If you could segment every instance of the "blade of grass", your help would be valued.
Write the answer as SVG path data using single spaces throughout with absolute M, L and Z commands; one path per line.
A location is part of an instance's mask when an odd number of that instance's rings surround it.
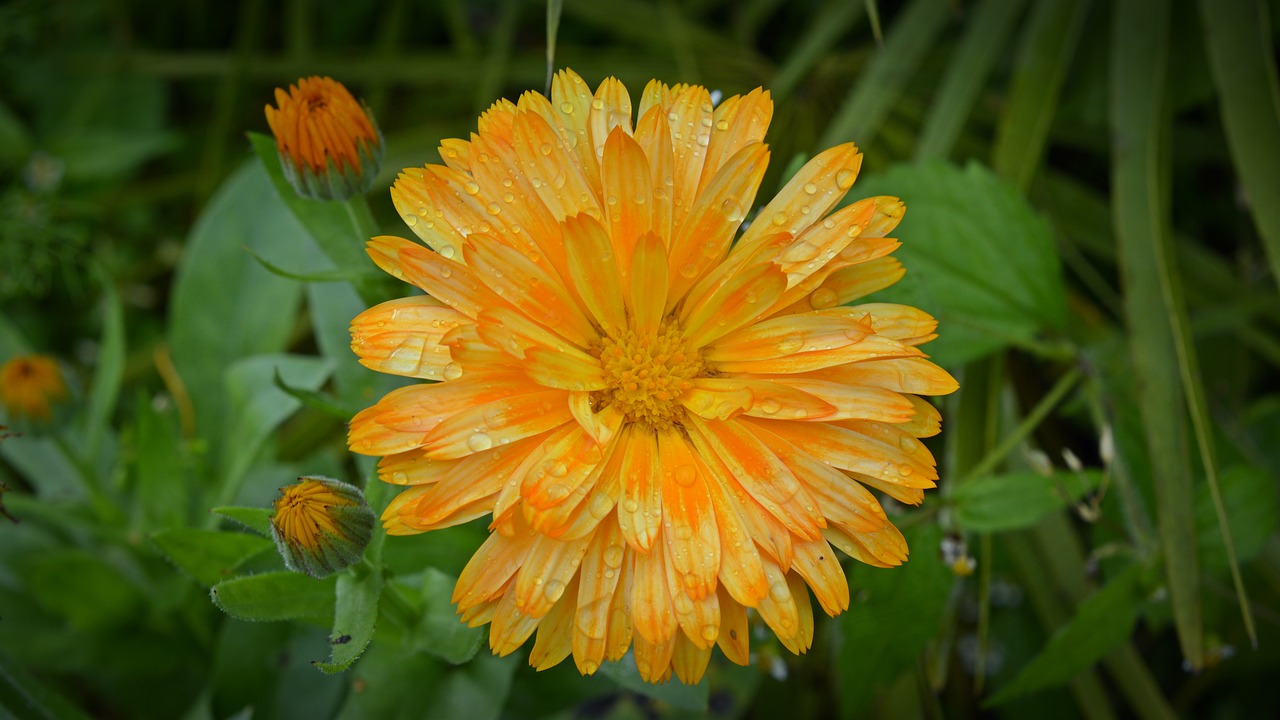
M 869 146 L 891 108 L 901 95 L 928 51 L 934 47 L 950 16 L 950 10 L 946 0 L 913 0 L 893 22 L 883 47 L 874 54 L 823 134 L 820 146 L 827 147 L 852 140 L 864 147 Z
M 1125 287 L 1125 309 L 1134 364 L 1143 383 L 1138 393 L 1152 465 L 1158 525 L 1175 624 L 1183 655 L 1194 670 L 1204 666 L 1203 627 L 1191 468 L 1187 450 L 1185 408 L 1169 299 L 1170 279 L 1165 265 L 1170 239 L 1168 208 L 1169 177 L 1167 164 L 1168 114 L 1165 91 L 1169 42 L 1169 8 L 1157 0 L 1123 0 L 1117 4 L 1112 18 L 1111 123 L 1114 146 L 1112 176 L 1114 218 Z
M 992 164 L 998 173 L 1023 191 L 1027 189 L 1043 154 L 1050 126 L 1055 114 L 1062 84 L 1075 51 L 1089 6 L 1089 0 L 1046 0 L 1035 4 L 1022 36 L 1015 72 L 1007 103 L 998 123 Z
M 983 0 L 974 11 L 960 44 L 950 58 L 947 69 L 916 148 L 915 159 L 919 161 L 931 158 L 945 158 L 951 153 L 956 140 L 995 64 L 1005 47 L 1009 34 L 1024 5 L 1024 0 Z
M 547 48 L 546 53 L 547 72 L 545 86 L 545 93 L 546 97 L 551 97 L 551 89 L 555 66 L 555 55 L 558 31 L 563 7 L 563 0 L 548 0 L 547 4 L 546 21 Z
M 883 37 L 877 2 L 874 0 L 864 0 L 864 3 L 872 31 L 874 37 L 878 46 L 883 46 Z
M 251 0 L 243 4 L 236 26 L 236 40 L 229 70 L 220 80 L 203 150 L 197 191 L 200 204 L 208 200 L 223 178 L 224 172 L 223 160 L 228 157 L 238 157 L 238 153 L 227 152 L 228 139 L 232 136 L 232 126 L 240 101 L 241 89 L 244 83 L 246 70 L 252 63 L 252 56 L 262 30 L 265 3 L 261 0 Z
M 1280 284 L 1280 203 L 1275 202 L 1280 195 L 1280 110 L 1280 89 L 1278 85 L 1273 43 L 1269 35 L 1271 26 L 1265 2 L 1215 2 L 1200 0 L 1199 4 L 1211 69 L 1217 86 L 1229 149 L 1249 202 L 1250 210 L 1267 252 L 1274 280 Z
M 791 94 L 809 72 L 832 48 L 836 43 L 859 19 L 864 6 L 845 1 L 826 4 L 815 12 L 809 27 L 796 42 L 794 48 L 785 59 L 769 86 L 775 102 L 779 103 Z
M 500 4 L 498 16 L 488 40 L 489 47 L 475 84 L 477 113 L 489 107 L 500 94 L 504 75 L 504 70 L 510 56 L 519 17 L 521 3 L 517 0 L 504 0 Z

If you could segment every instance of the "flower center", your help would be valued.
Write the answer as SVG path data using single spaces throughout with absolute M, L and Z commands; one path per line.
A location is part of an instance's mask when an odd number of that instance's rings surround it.
M 607 337 L 598 348 L 609 387 L 593 394 L 596 408 L 616 404 L 630 422 L 636 422 L 660 429 L 667 428 L 681 420 L 684 413 L 678 399 L 692 387 L 692 380 L 704 372 L 706 367 L 700 355 L 686 347 L 680 326 L 673 322 L 665 322 L 656 333 L 639 333 L 631 329 L 618 336 Z

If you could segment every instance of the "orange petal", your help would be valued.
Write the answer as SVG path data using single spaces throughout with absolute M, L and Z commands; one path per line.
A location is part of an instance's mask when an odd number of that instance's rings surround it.
M 915 357 L 868 361 L 838 366 L 807 373 L 805 377 L 852 385 L 881 388 L 899 393 L 923 395 L 947 395 L 958 389 L 958 383 L 950 374 L 927 359 Z
M 517 605 L 515 584 L 511 583 L 495 608 L 490 624 L 489 644 L 493 653 L 499 656 L 506 656 L 520 647 L 540 624 L 542 616 L 534 617 L 522 611 Z
M 496 294 L 506 298 L 532 320 L 584 348 L 590 346 L 599 336 L 561 281 L 517 251 L 494 242 L 489 242 L 482 236 L 472 236 L 464 247 L 464 256 L 479 278 Z
M 906 398 L 913 404 L 916 414 L 909 422 L 897 424 L 898 428 L 916 438 L 929 437 L 936 435 L 941 431 L 941 416 L 939 410 L 928 401 L 914 395 L 907 395 Z
M 362 365 L 383 373 L 435 380 L 444 379 L 443 370 L 452 360 L 448 348 L 440 344 L 441 337 L 458 325 L 472 323 L 469 318 L 427 296 L 413 296 L 384 302 L 361 313 L 351 322 L 352 348 Z
M 666 259 L 666 249 L 657 233 L 647 232 L 638 239 L 630 260 L 630 282 L 629 305 L 633 314 L 632 329 L 639 334 L 653 334 L 657 332 L 664 314 L 663 301 L 666 296 L 669 280 Z
M 636 243 L 640 236 L 652 228 L 653 193 L 650 168 L 644 150 L 629 133 L 629 124 L 625 132 L 621 127 L 614 129 L 602 147 L 601 171 L 608 232 L 617 258 L 629 261 Z M 623 281 L 629 277 L 629 264 L 624 263 L 620 268 Z M 665 241 L 659 244 L 665 249 Z
M 770 379 L 734 378 L 751 389 L 753 401 L 746 414 L 756 417 L 801 420 L 817 420 L 831 417 L 837 410 L 836 406 L 820 397 L 788 384 Z
M 408 451 L 425 445 L 427 434 L 446 419 L 461 411 L 477 400 L 485 401 L 537 386 L 525 385 L 505 374 L 477 374 L 449 382 L 413 385 L 393 390 L 372 406 L 358 413 L 351 421 L 348 442 L 351 450 L 361 454 L 382 456 Z
M 819 220 L 842 199 L 855 180 L 863 157 L 853 143 L 846 143 L 821 152 L 804 165 L 772 200 L 762 209 L 733 252 L 751 252 L 767 233 L 786 231 L 797 237 L 805 230 Z
M 495 533 L 490 535 L 474 554 L 461 573 L 452 596 L 452 602 L 457 604 L 460 612 L 484 602 L 496 599 L 516 573 L 529 551 L 532 539 L 526 532 L 518 537 L 508 537 Z
M 767 375 L 804 373 L 844 364 L 874 359 L 902 357 L 920 357 L 925 355 L 916 348 L 904 345 L 898 341 L 876 335 L 870 335 L 857 342 L 825 349 L 815 343 L 804 345 L 805 337 L 797 332 L 784 337 L 774 348 L 794 349 L 793 353 L 778 357 L 748 360 L 723 360 L 716 363 L 717 369 L 726 374 L 746 373 Z M 784 320 L 795 316 L 783 316 L 775 319 Z M 760 352 L 766 351 L 762 346 Z
M 650 183 L 652 193 L 651 228 L 661 236 L 665 244 L 669 245 L 672 238 L 674 163 L 671 135 L 664 106 L 657 106 L 645 110 L 642 104 L 640 118 L 634 137 L 644 151 L 650 167 Z
M 747 383 L 738 379 L 699 377 L 692 380 L 693 387 L 680 398 L 682 405 L 687 409 L 706 419 L 726 420 L 736 416 L 753 406 L 753 394 Z
M 470 150 L 470 144 L 467 140 L 451 138 L 441 140 L 438 151 L 444 163 L 451 168 L 463 172 L 468 171 L 470 166 L 469 158 Z
M 456 413 L 435 427 L 426 438 L 424 446 L 433 457 L 456 458 L 487 450 L 491 447 L 541 433 L 571 421 L 572 417 L 567 405 L 567 390 L 540 390 L 471 406 L 467 409 Z
M 779 254 L 777 261 L 788 277 L 788 287 L 794 287 L 828 263 L 834 260 L 864 231 L 874 215 L 874 204 L 862 203 L 849 206 L 829 216 L 822 221 L 811 226 Z
M 905 540 L 895 526 L 890 523 L 878 530 L 870 533 L 861 533 L 853 532 L 837 526 L 830 526 L 824 530 L 824 537 L 834 546 L 863 563 L 877 567 L 895 567 L 905 562 L 908 556 L 908 548 Z
M 565 269 L 563 246 L 558 223 L 543 203 L 529 179 L 521 171 L 517 154 L 511 145 L 481 138 L 473 142 L 471 168 L 474 183 L 468 184 L 464 181 L 463 191 L 468 193 L 477 188 L 477 200 L 487 214 L 485 221 L 503 230 L 500 235 L 506 243 L 531 256 L 536 251 L 546 256 L 547 262 L 559 272 Z M 477 232 L 487 232 L 483 227 L 478 227 Z
M 807 588 L 803 579 L 795 573 L 789 572 L 786 577 L 787 585 L 797 612 L 798 625 L 796 633 L 792 636 L 779 635 L 780 642 L 792 652 L 798 655 L 806 653 L 812 645 L 814 630 L 814 621 L 811 604 Z
M 671 563 L 671 551 L 667 552 L 667 584 L 676 618 L 681 631 L 679 634 L 686 637 L 699 647 L 710 649 L 714 645 L 719 633 L 720 615 L 718 597 L 713 588 L 708 594 L 696 599 L 690 596 L 689 589 Z
M 662 503 L 668 563 L 675 577 L 689 598 L 696 601 L 713 594 L 720 567 L 720 551 L 719 536 L 705 477 L 692 448 L 683 436 L 674 432 L 663 432 L 658 435 L 658 461 L 663 470 L 662 489 Z M 713 638 L 695 638 L 697 642 L 709 644 Z
M 724 337 L 743 330 L 743 326 L 760 316 L 778 300 L 785 289 L 786 275 L 775 265 L 768 263 L 750 266 L 736 273 L 712 292 L 702 297 L 690 296 L 681 314 L 688 343 L 695 348 L 712 343 L 720 344 Z
M 715 363 L 733 362 L 737 363 L 784 358 L 800 354 L 811 354 L 845 348 L 859 343 L 870 335 L 870 328 L 862 322 L 839 312 L 839 307 L 805 314 L 784 316 L 762 321 L 728 334 L 704 349 L 704 358 Z
M 571 391 L 569 397 L 569 406 L 572 414 L 584 431 L 600 445 L 609 445 L 621 429 L 625 416 L 618 408 L 616 404 L 612 404 L 599 411 L 595 410 L 595 402 L 589 392 L 581 391 Z
M 597 158 L 589 136 L 588 126 L 593 98 L 591 91 L 583 79 L 571 70 L 564 69 L 557 72 L 552 82 L 551 102 L 538 110 L 544 113 L 551 112 L 553 117 L 548 119 L 549 124 L 555 128 L 559 137 L 566 147 L 571 149 L 571 156 L 594 191 L 598 194 L 599 188 L 596 184 L 599 175 Z M 532 93 L 533 98 L 541 98 L 538 94 Z
M 406 168 L 398 176 L 390 191 L 393 204 L 407 226 L 424 242 L 434 250 L 452 257 L 461 258 L 461 247 L 466 235 L 455 224 L 452 216 L 446 217 L 445 208 L 441 206 L 441 191 L 438 178 L 425 168 Z
M 495 496 L 524 459 L 541 441 L 541 436 L 525 439 L 509 445 L 495 448 L 488 452 L 475 454 L 455 462 L 449 471 L 426 493 L 411 508 L 419 524 L 435 524 L 443 521 L 476 501 Z
M 728 160 L 745 147 L 764 139 L 773 114 L 773 104 L 769 91 L 758 87 L 744 96 L 734 96 L 725 100 L 716 107 L 713 116 L 713 125 L 701 179 L 699 193 L 703 192 L 712 179 Z
M 427 457 L 423 449 L 419 448 L 405 452 L 386 455 L 378 462 L 378 477 L 383 482 L 395 485 L 418 485 L 435 483 L 442 479 L 459 461 L 455 460 L 441 460 Z
M 366 251 L 378 266 L 393 276 L 415 285 L 469 318 L 477 318 L 482 309 L 502 306 L 507 304 L 486 286 L 464 265 L 421 246 L 398 237 L 380 236 L 369 240 Z
M 620 470 L 622 482 L 622 499 L 618 506 L 618 520 L 622 533 L 628 544 L 640 553 L 649 553 L 658 535 L 662 514 L 662 486 L 659 471 L 657 438 L 651 431 L 634 425 L 624 427 L 623 434 L 619 439 L 624 453 Z
M 511 356 L 523 360 L 527 351 L 535 346 L 573 354 L 581 361 L 591 362 L 594 358 L 572 342 L 552 332 L 544 326 L 531 320 L 522 313 L 508 306 L 484 310 L 478 317 L 477 331 L 479 336 L 491 346 L 502 350 Z
M 540 114 L 522 110 L 516 117 L 514 147 L 532 186 L 557 222 L 584 212 L 600 220 L 603 216 L 597 197 L 597 190 L 588 179 L 587 172 L 595 169 L 595 158 L 591 159 L 590 168 L 580 168 L 580 160 Z
M 801 576 L 811 589 L 826 613 L 833 617 L 848 609 L 850 600 L 849 585 L 845 574 L 831 546 L 824 538 L 815 542 L 796 544 L 792 569 Z
M 708 666 L 714 644 L 701 647 L 690 640 L 684 635 L 678 635 L 676 640 L 671 661 L 676 676 L 686 685 L 696 685 L 702 678 Z
M 580 429 L 574 429 L 562 442 L 542 450 L 542 460 L 537 466 L 530 468 L 522 479 L 521 496 L 527 505 L 540 509 L 546 509 L 564 503 L 574 496 L 575 492 L 606 459 L 600 448 L 593 439 Z
M 636 635 L 637 657 L 641 638 L 656 646 L 672 641 L 677 629 L 677 622 L 672 605 L 666 577 L 666 562 L 662 543 L 653 543 L 651 551 L 647 553 L 633 553 L 633 583 L 631 599 L 631 608 Z
M 769 583 L 769 591 L 760 601 L 755 608 L 759 615 L 784 644 L 796 638 L 800 631 L 800 616 L 784 571 L 769 558 L 763 558 L 765 573 Z
M 606 659 L 610 661 L 620 660 L 632 645 L 633 633 L 633 623 L 631 609 L 631 601 L 634 582 L 634 574 L 631 569 L 634 565 L 634 550 L 628 547 L 620 571 L 621 577 L 615 590 L 609 616 L 608 634 L 606 642 Z
M 567 541 L 563 541 L 536 534 L 530 548 L 518 572 L 515 587 L 515 605 L 522 612 L 534 618 L 543 617 L 563 598 L 589 545 L 590 537 Z
M 583 675 L 592 675 L 605 659 L 609 625 L 615 594 L 626 558 L 627 549 L 616 520 L 606 518 L 600 525 L 590 543 L 579 571 L 579 581 L 572 647 L 576 664 Z
M 782 421 L 753 420 L 756 426 L 780 436 L 811 456 L 834 467 L 864 474 L 894 484 L 915 488 L 934 488 L 937 476 L 932 457 L 919 441 L 890 425 L 859 421 L 840 421 L 842 426 L 831 423 L 811 423 L 801 424 Z M 855 425 L 883 427 L 884 432 L 856 432 L 843 425 Z
M 788 528 L 750 495 L 734 477 L 719 458 L 703 453 L 700 457 L 708 473 L 717 483 L 710 486 L 717 513 L 718 526 L 721 531 L 722 570 L 742 569 L 742 574 L 729 573 L 720 579 L 722 584 L 730 587 L 735 599 L 752 607 L 755 602 L 767 589 L 757 568 L 759 556 L 756 544 L 783 566 L 791 566 L 792 536 Z
M 678 633 L 674 633 L 663 642 L 653 643 L 637 633 L 634 642 L 634 656 L 640 677 L 646 682 L 656 684 L 664 683 L 668 681 L 672 672 L 671 661 Z
M 751 432 L 741 419 L 728 421 L 705 421 L 690 415 L 691 437 L 703 456 L 717 456 L 734 477 L 751 496 L 795 534 L 806 539 L 815 540 L 825 522 L 817 512 L 816 502 L 791 471 Z
M 799 417 L 790 417 L 780 412 L 772 416 L 781 419 L 822 420 L 826 421 L 851 419 L 870 420 L 893 423 L 907 422 L 916 415 L 915 406 L 901 394 L 880 388 L 860 386 L 807 378 L 798 378 L 783 375 L 770 380 L 756 381 L 779 387 L 789 387 L 821 402 L 832 410 L 825 416 L 807 414 Z M 754 411 L 747 414 L 763 416 Z
M 728 660 L 741 666 L 748 666 L 750 661 L 749 644 L 749 628 L 746 607 L 729 596 L 723 585 L 718 591 L 721 611 L 721 625 L 717 644 Z
M 754 202 L 755 196 L 768 164 L 769 153 L 765 145 L 757 144 L 743 149 L 729 160 L 691 205 L 682 221 L 676 224 L 670 247 L 669 264 L 672 281 L 667 300 L 667 310 L 673 308 L 695 282 L 723 260 L 738 228 Z
M 905 270 L 899 261 L 892 257 L 882 257 L 867 262 L 838 270 L 828 277 L 821 287 L 813 291 L 814 294 L 822 293 L 822 300 L 824 304 L 829 301 L 831 306 L 842 305 L 893 285 L 904 276 Z
M 673 228 L 680 228 L 696 200 L 706 153 L 713 124 L 713 110 L 708 89 L 700 86 L 687 86 L 674 96 L 667 114 L 673 151 Z
M 607 140 L 616 129 L 627 135 L 632 133 L 632 107 L 629 94 L 624 84 L 614 77 L 607 77 L 598 87 L 591 104 L 591 109 L 588 120 L 588 128 L 592 141 L 592 149 L 597 158 L 604 156 Z M 603 188 L 609 190 L 607 184 Z
M 623 258 L 630 260 L 631 248 L 627 248 L 624 254 L 615 249 L 614 243 L 600 222 L 588 215 L 580 215 L 566 219 L 562 226 L 570 280 L 574 289 L 595 322 L 607 333 L 624 329 L 627 323 L 618 261 Z
M 583 361 L 580 353 L 565 352 L 543 347 L 532 347 L 526 351 L 523 366 L 529 378 L 544 386 L 576 391 L 592 391 L 605 389 L 608 385 L 604 371 L 598 359 L 592 358 Z
M 562 600 L 556 603 L 539 624 L 535 641 L 529 657 L 529 664 L 540 672 L 559 663 L 569 656 L 572 651 L 573 625 L 575 616 L 578 581 L 575 577 L 569 583 Z

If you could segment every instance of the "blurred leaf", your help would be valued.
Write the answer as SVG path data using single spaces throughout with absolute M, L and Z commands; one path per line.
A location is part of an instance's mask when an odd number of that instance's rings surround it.
M 896 255 L 907 269 L 905 279 L 875 298 L 913 305 L 933 314 L 940 322 L 940 337 L 927 346 L 928 352 L 942 365 L 955 366 L 1009 346 L 1035 346 L 1041 333 L 1065 325 L 1065 291 L 1048 224 L 1020 196 L 981 165 L 972 162 L 962 170 L 938 161 L 919 165 L 897 165 L 885 173 L 861 179 L 857 185 L 857 196 L 888 195 L 905 198 L 908 211 L 894 235 L 904 240 Z
M 1274 4 L 1245 0 L 1225 3 L 1200 0 L 1199 4 L 1210 64 L 1217 87 L 1228 144 L 1255 223 L 1266 248 L 1274 280 L 1280 282 L 1280 204 L 1274 200 L 1280 195 L 1280 106 L 1274 41 L 1270 37 L 1273 27 L 1267 16 L 1276 9 Z
M 68 180 L 83 181 L 106 181 L 117 180 L 142 164 L 179 147 L 181 138 L 174 132 L 139 132 L 136 128 L 117 130 L 99 127 L 90 127 L 78 133 L 60 138 L 51 145 L 50 151 L 66 162 L 66 176 Z
M 1016 678 L 987 701 L 986 706 L 998 705 L 1010 699 L 1044 688 L 1064 684 L 1100 660 L 1128 639 L 1133 630 L 1143 598 L 1139 582 L 1142 567 L 1134 565 L 1127 568 L 1104 587 L 1083 601 L 1072 619 L 1055 633 L 1041 653 L 1019 672 Z
M 1185 406 L 1174 327 L 1179 306 L 1170 264 L 1171 231 L 1169 227 L 1168 118 L 1165 90 L 1169 42 L 1169 10 L 1167 4 L 1153 0 L 1127 0 L 1116 4 L 1112 18 L 1111 126 L 1113 143 L 1112 174 L 1113 206 L 1125 291 L 1125 312 L 1134 367 L 1139 379 L 1138 394 L 1150 454 L 1159 533 L 1179 640 L 1184 657 L 1197 669 L 1203 665 L 1203 630 L 1192 482 Z M 1147 32 L 1133 33 L 1135 27 L 1144 27 Z
M 221 504 L 233 501 L 242 479 L 270 434 L 301 406 L 298 401 L 276 387 L 275 378 L 278 372 L 291 384 L 313 392 L 323 384 L 332 371 L 332 362 L 323 358 L 289 355 L 264 355 L 240 359 L 229 367 L 226 374 L 226 395 L 230 412 L 222 465 L 223 473 L 216 503 Z
M 1054 118 L 1061 89 L 1088 12 L 1089 0 L 1042 0 L 1034 4 L 1022 36 L 1011 89 L 997 128 L 992 164 L 1000 176 L 1009 181 L 1020 191 L 1026 191 L 1041 160 L 1050 127 Z
M 301 273 L 288 271 L 270 262 L 250 249 L 246 248 L 247 252 L 264 268 L 274 275 L 291 280 L 306 283 L 354 282 L 363 278 L 373 277 L 377 274 L 370 269 L 356 267 L 344 269 L 334 269 Z
M 95 457 L 104 436 L 110 432 L 109 424 L 116 405 L 123 376 L 126 350 L 125 343 L 124 316 L 119 293 L 115 290 L 114 281 L 101 266 L 97 271 L 103 291 L 103 329 L 94 365 L 94 374 L 85 418 L 87 439 L 86 455 Z
M 677 680 L 658 685 L 645 682 L 640 676 L 635 661 L 633 652 L 629 651 L 620 661 L 603 663 L 599 669 L 600 674 L 612 680 L 622 688 L 679 709 L 706 712 L 708 707 L 709 693 L 709 683 L 705 677 L 696 685 L 687 685 Z
M 332 634 L 330 635 L 331 657 L 329 662 L 313 662 L 315 666 L 327 674 L 332 674 L 344 671 L 359 658 L 371 641 L 378 616 L 378 605 L 383 585 L 383 579 L 380 571 L 361 562 L 338 576 L 335 597 L 335 611 Z
M 1256 468 L 1238 465 L 1223 472 L 1220 479 L 1222 495 L 1239 563 L 1245 563 L 1257 556 L 1280 526 L 1280 500 L 1277 496 L 1277 480 Z M 1208 484 L 1199 484 L 1196 495 L 1196 523 L 1202 566 L 1207 570 L 1221 570 L 1229 568 L 1229 562 L 1210 490 Z
M 471 660 L 480 648 L 485 634 L 481 627 L 471 628 L 461 621 L 452 602 L 452 594 L 457 578 L 428 567 L 422 574 L 422 585 L 417 591 L 419 604 L 415 609 L 416 624 L 405 642 L 415 650 L 433 655 L 450 664 L 457 665 Z M 402 583 L 403 594 L 408 597 L 415 591 L 406 583 Z
M 14 113 L 7 103 L 0 101 L 0 168 L 10 169 L 15 168 L 25 159 L 31 149 L 31 142 L 29 134 L 21 119 Z
M 152 539 L 164 554 L 176 565 L 207 588 L 227 579 L 234 570 L 247 561 L 273 547 L 271 542 L 259 536 L 236 532 L 226 532 L 189 528 L 172 528 L 153 533 Z
M 212 508 L 210 512 L 226 517 L 256 532 L 265 537 L 270 537 L 270 516 L 272 512 L 269 508 L 251 507 L 220 506 Z
M 905 90 L 928 51 L 934 47 L 950 16 L 947 0 L 912 0 L 893 23 L 883 47 L 878 49 L 833 117 L 822 136 L 821 148 L 852 141 L 863 147 L 870 146 L 884 119 Z
M 99 631 L 114 626 L 127 624 L 146 599 L 141 591 L 127 576 L 101 556 L 76 548 L 64 548 L 16 559 L 13 570 L 20 576 L 26 589 L 43 607 L 65 619 L 72 630 L 79 631 Z
M 135 475 L 137 485 L 136 526 L 146 530 L 180 526 L 189 522 L 192 508 L 192 479 L 184 454 L 177 420 L 173 412 L 163 413 L 155 409 L 147 393 L 139 390 L 135 401 L 134 452 L 136 459 Z
M 1078 500 L 1087 493 L 1097 488 L 1103 477 L 1102 471 L 1089 470 L 1079 474 L 1060 471 L 1049 477 L 1033 472 L 1012 473 L 998 476 L 980 477 L 953 487 L 951 497 L 956 522 L 965 530 L 980 533 L 1001 532 L 1026 528 L 1034 525 L 1045 515 Z
M 392 643 L 377 642 L 371 646 L 363 659 L 353 670 L 354 680 L 363 691 L 350 694 L 338 717 L 343 719 L 376 718 L 391 720 L 433 720 L 437 718 L 465 718 L 469 720 L 497 720 L 507 699 L 517 661 L 515 656 L 500 658 L 484 653 L 464 665 L 449 667 L 432 657 Z
M 432 695 L 427 718 L 466 718 L 470 720 L 496 720 L 500 717 L 510 691 L 512 678 L 518 662 L 517 656 L 498 657 L 484 652 L 464 665 L 458 666 L 447 671 L 437 694 Z
M 782 63 L 769 84 L 769 88 L 775 103 L 782 103 L 802 82 L 815 65 L 827 55 L 841 38 L 861 17 L 866 8 L 856 2 L 837 2 L 824 4 L 816 9 L 804 34 L 794 42 L 794 48 Z
M 334 615 L 336 577 L 315 579 L 303 574 L 281 571 L 245 576 L 224 581 L 211 588 L 211 596 L 215 604 L 229 615 L 238 619 L 253 621 L 273 621 L 299 619 L 316 620 L 327 624 Z
M 223 446 L 240 454 L 244 453 L 225 437 L 227 401 L 224 373 L 239 358 L 284 350 L 295 324 L 302 288 L 297 283 L 273 276 L 242 249 L 246 246 L 276 264 L 301 268 L 313 249 L 305 231 L 274 193 L 260 164 L 254 161 L 234 174 L 219 190 L 196 221 L 175 277 L 170 308 L 169 336 L 173 360 L 195 405 L 197 432 L 214 443 L 215 457 Z
M 282 379 L 277 368 L 274 378 L 275 387 L 297 400 L 303 406 L 346 422 L 356 413 L 344 407 L 318 392 L 303 389 L 290 386 Z
M 849 610 L 836 620 L 841 634 L 841 641 L 833 669 L 839 687 L 841 718 L 863 717 L 877 689 L 888 685 L 902 673 L 914 666 L 927 645 L 938 633 L 954 578 L 940 557 L 941 530 L 934 524 L 920 524 L 905 532 L 911 552 L 910 560 L 900 567 L 885 570 L 857 564 L 851 572 L 852 601 Z
M 18 720 L 87 720 L 88 716 L 70 702 L 43 684 L 26 669 L 4 653 L 0 651 L 0 708 L 6 712 L 6 716 Z
M 946 158 L 950 153 L 996 62 L 1004 51 L 1007 39 L 1022 10 L 1025 0 L 982 0 L 965 21 L 966 28 L 963 38 L 951 57 L 946 71 L 927 115 L 915 153 L 916 159 Z

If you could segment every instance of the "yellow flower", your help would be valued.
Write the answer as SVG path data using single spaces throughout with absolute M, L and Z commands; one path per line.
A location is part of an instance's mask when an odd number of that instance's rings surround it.
M 374 515 L 360 490 L 352 485 L 324 477 L 309 476 L 300 478 L 296 484 L 281 488 L 271 519 L 271 533 L 288 569 L 318 577 L 325 576 L 359 561 L 372 535 Z
M 52 419 L 54 406 L 66 400 L 69 394 L 68 387 L 57 361 L 49 356 L 34 354 L 14 356 L 0 368 L 0 397 L 6 408 L 9 418 L 16 423 L 24 421 L 43 423 Z
M 308 77 L 300 80 L 287 91 L 278 88 L 274 91 L 278 108 L 267 105 L 264 111 L 276 140 L 282 167 L 291 184 L 300 195 L 314 199 L 345 199 L 368 190 L 377 174 L 384 151 L 382 136 L 367 108 L 360 104 L 342 84 L 328 77 Z
M 879 196 L 836 209 L 858 172 L 861 156 L 851 143 L 827 150 L 808 162 L 739 236 L 769 159 L 763 138 L 773 112 L 769 93 L 759 89 L 714 106 L 706 88 L 650 82 L 639 99 L 636 123 L 626 87 L 608 78 L 593 95 L 580 77 L 565 70 L 555 78 L 551 98 L 527 92 L 515 103 L 501 100 L 480 117 L 478 134 L 441 143 L 445 164 L 405 169 L 391 192 L 396 207 L 425 246 L 395 237 L 374 237 L 367 249 L 380 268 L 430 293 L 379 304 L 353 320 L 353 349 L 370 369 L 434 381 L 394 391 L 352 419 L 351 450 L 381 457 L 381 479 L 407 487 L 382 515 L 388 533 L 409 535 L 492 515 L 492 533 L 462 573 L 453 597 L 465 622 L 490 625 L 490 645 L 499 655 L 512 652 L 537 630 L 530 662 L 541 670 L 571 655 L 584 674 L 633 650 L 645 680 L 698 682 L 716 644 L 733 663 L 748 662 L 748 608 L 753 609 L 791 651 L 805 652 L 814 638 L 810 590 L 830 615 L 848 608 L 849 588 L 833 546 L 868 564 L 887 568 L 905 561 L 908 549 L 871 490 L 916 505 L 937 477 L 932 456 L 918 438 L 938 432 L 939 413 L 919 396 L 951 393 L 957 383 L 915 347 L 934 337 L 935 320 L 911 307 L 879 303 L 844 306 L 899 279 L 903 267 L 889 255 L 900 243 L 886 237 L 904 213 L 900 200 Z

